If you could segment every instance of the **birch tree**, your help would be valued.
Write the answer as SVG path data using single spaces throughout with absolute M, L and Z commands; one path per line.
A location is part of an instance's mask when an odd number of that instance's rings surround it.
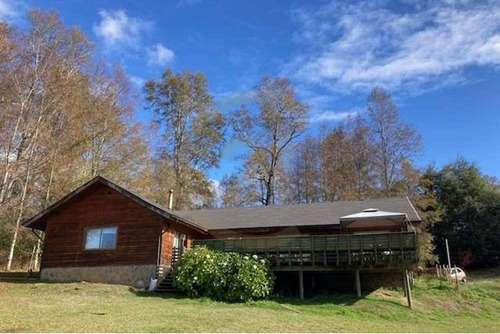
M 299 101 L 291 82 L 285 78 L 278 78 L 264 77 L 256 88 L 256 99 L 257 111 L 252 111 L 245 106 L 231 114 L 230 123 L 234 133 L 234 137 L 244 143 L 251 152 L 247 156 L 247 164 L 250 163 L 254 166 L 250 172 L 260 183 L 262 187 L 261 203 L 266 206 L 275 204 L 275 192 L 278 166 L 286 148 L 298 138 L 305 130 L 308 123 L 306 119 L 309 107 Z
M 132 183 L 132 178 L 140 172 L 142 158 L 149 153 L 141 135 L 141 129 L 132 120 L 132 95 L 127 88 L 128 81 L 124 73 L 117 67 L 111 70 L 109 64 L 98 64 L 93 58 L 94 47 L 87 37 L 76 28 L 66 27 L 55 13 L 46 13 L 36 10 L 29 13 L 29 27 L 21 32 L 0 23 L 0 88 L 0 106 L 1 110 L 0 127 L 0 230 L 8 232 L 0 238 L 0 253 L 5 255 L 7 269 L 12 268 L 20 241 L 23 253 L 17 259 L 24 259 L 27 251 L 39 252 L 39 244 L 37 239 L 20 226 L 23 219 L 45 207 L 82 182 L 99 173 Z M 35 265 L 38 255 L 33 257 Z
M 404 160 L 411 161 L 422 149 L 421 137 L 413 127 L 403 122 L 400 118 L 398 109 L 389 93 L 380 88 L 376 88 L 370 93 L 367 106 L 369 119 L 369 125 L 373 136 L 373 140 L 375 147 L 374 155 L 375 159 L 375 166 L 382 192 L 386 196 L 390 196 L 396 181 L 401 177 L 402 164 Z
M 213 98 L 208 91 L 208 81 L 202 73 L 193 73 L 186 71 L 176 75 L 168 68 L 159 81 L 151 80 L 146 83 L 144 88 L 148 108 L 154 112 L 156 123 L 161 126 L 162 142 L 159 151 L 160 162 L 171 166 L 174 171 L 174 179 L 172 183 L 175 193 L 174 207 L 178 209 L 193 206 L 193 196 L 205 197 L 211 194 L 205 173 L 208 168 L 218 166 L 224 141 L 225 121 L 221 113 L 215 109 Z

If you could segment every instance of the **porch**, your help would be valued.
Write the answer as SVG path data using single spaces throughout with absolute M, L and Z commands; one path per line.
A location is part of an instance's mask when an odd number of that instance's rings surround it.
M 406 268 L 418 262 L 418 235 L 414 232 L 391 232 L 389 233 L 375 233 L 332 235 L 293 236 L 244 238 L 232 239 L 216 239 L 194 240 L 194 246 L 205 246 L 212 249 L 227 252 L 235 252 L 243 254 L 256 255 L 260 258 L 269 259 L 274 271 L 289 270 L 322 270 L 326 271 L 356 269 L 379 269 L 391 267 L 397 267 Z

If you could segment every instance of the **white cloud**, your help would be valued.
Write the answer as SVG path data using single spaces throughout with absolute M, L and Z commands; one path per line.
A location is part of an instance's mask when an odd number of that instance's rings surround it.
M 427 2 L 404 1 L 399 8 L 397 3 L 380 0 L 360 3 L 356 2 L 339 3 L 334 1 L 314 12 L 298 9 L 293 12 L 293 17 L 300 25 L 300 29 L 294 36 L 294 40 L 307 48 L 307 53 L 299 54 L 285 69 L 285 74 L 289 75 L 303 84 L 322 86 L 331 91 L 348 93 L 369 90 L 375 85 L 380 85 L 392 90 L 424 90 L 464 80 L 466 69 L 476 66 L 500 67 L 500 1 L 486 1 L 477 2 L 457 1 L 450 0 Z M 399 10 L 406 6 L 406 11 Z
M 201 2 L 203 0 L 180 0 L 177 5 L 178 7 L 187 6 L 193 6 Z
M 148 64 L 151 65 L 157 65 L 164 66 L 171 62 L 175 56 L 174 52 L 171 50 L 167 48 L 160 43 L 157 43 L 153 48 L 148 50 Z
M 23 1 L 1 0 L 0 1 L 0 20 L 5 21 L 10 21 L 17 18 L 21 15 L 22 11 L 24 11 L 26 6 L 24 2 Z
M 247 105 L 253 103 L 255 100 L 255 90 L 246 90 L 242 91 L 227 93 L 216 96 L 215 100 L 217 107 L 223 111 L 232 111 L 232 109 L 238 108 L 242 105 Z
M 359 114 L 359 111 L 354 111 L 337 112 L 333 111 L 326 111 L 313 114 L 308 120 L 312 123 L 316 122 L 331 121 L 341 121 L 355 116 Z
M 114 11 L 100 10 L 99 13 L 101 21 L 93 26 L 94 33 L 100 38 L 101 38 L 107 47 L 112 48 L 117 48 L 123 46 L 134 48 L 139 48 L 142 34 L 148 31 L 152 28 L 153 24 L 152 22 L 129 16 L 127 14 L 124 10 L 120 9 Z
M 135 86 L 140 89 L 142 89 L 146 81 L 145 79 L 140 77 L 129 75 L 129 79 L 131 83 Z

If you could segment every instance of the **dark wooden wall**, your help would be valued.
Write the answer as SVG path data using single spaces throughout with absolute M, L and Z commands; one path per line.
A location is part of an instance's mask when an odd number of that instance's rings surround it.
M 396 232 L 407 231 L 406 227 L 379 227 L 357 228 L 353 229 L 349 228 L 344 229 L 338 224 L 334 224 L 330 225 L 306 226 L 284 227 L 254 228 L 238 229 L 214 230 L 210 231 L 210 236 L 201 237 L 204 239 L 215 239 L 238 238 L 269 237 L 295 236 L 298 235 L 325 235 L 348 234 L 357 233 L 384 232 Z
M 163 229 L 161 251 L 161 264 L 166 265 L 170 265 L 172 257 L 172 253 L 174 241 L 175 230 L 186 234 L 186 247 L 191 249 L 194 239 L 201 239 L 205 236 L 199 233 L 180 224 L 166 220 L 165 220 Z
M 157 263 L 159 238 L 162 230 L 164 218 L 116 191 L 100 183 L 92 186 L 55 211 L 58 211 L 47 219 L 46 235 L 43 255 L 41 264 L 42 268 L 60 267 L 103 266 L 126 265 L 153 265 Z M 84 235 L 86 227 L 117 226 L 117 244 L 115 250 L 84 250 Z

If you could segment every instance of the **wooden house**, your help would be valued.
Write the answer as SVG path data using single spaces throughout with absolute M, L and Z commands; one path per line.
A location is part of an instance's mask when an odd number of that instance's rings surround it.
M 393 198 L 263 207 L 176 211 L 161 207 L 102 177 L 97 176 L 24 223 L 26 228 L 45 232 L 40 274 L 42 279 L 56 281 L 85 281 L 115 283 L 144 286 L 154 277 L 163 278 L 186 249 L 198 245 L 205 245 L 213 249 L 250 254 L 269 259 L 276 272 L 298 273 L 301 295 L 303 295 L 303 273 L 353 273 L 360 294 L 360 275 L 381 272 L 401 273 L 413 267 L 418 259 L 418 241 L 414 226 L 420 222 L 420 218 L 408 198 Z

